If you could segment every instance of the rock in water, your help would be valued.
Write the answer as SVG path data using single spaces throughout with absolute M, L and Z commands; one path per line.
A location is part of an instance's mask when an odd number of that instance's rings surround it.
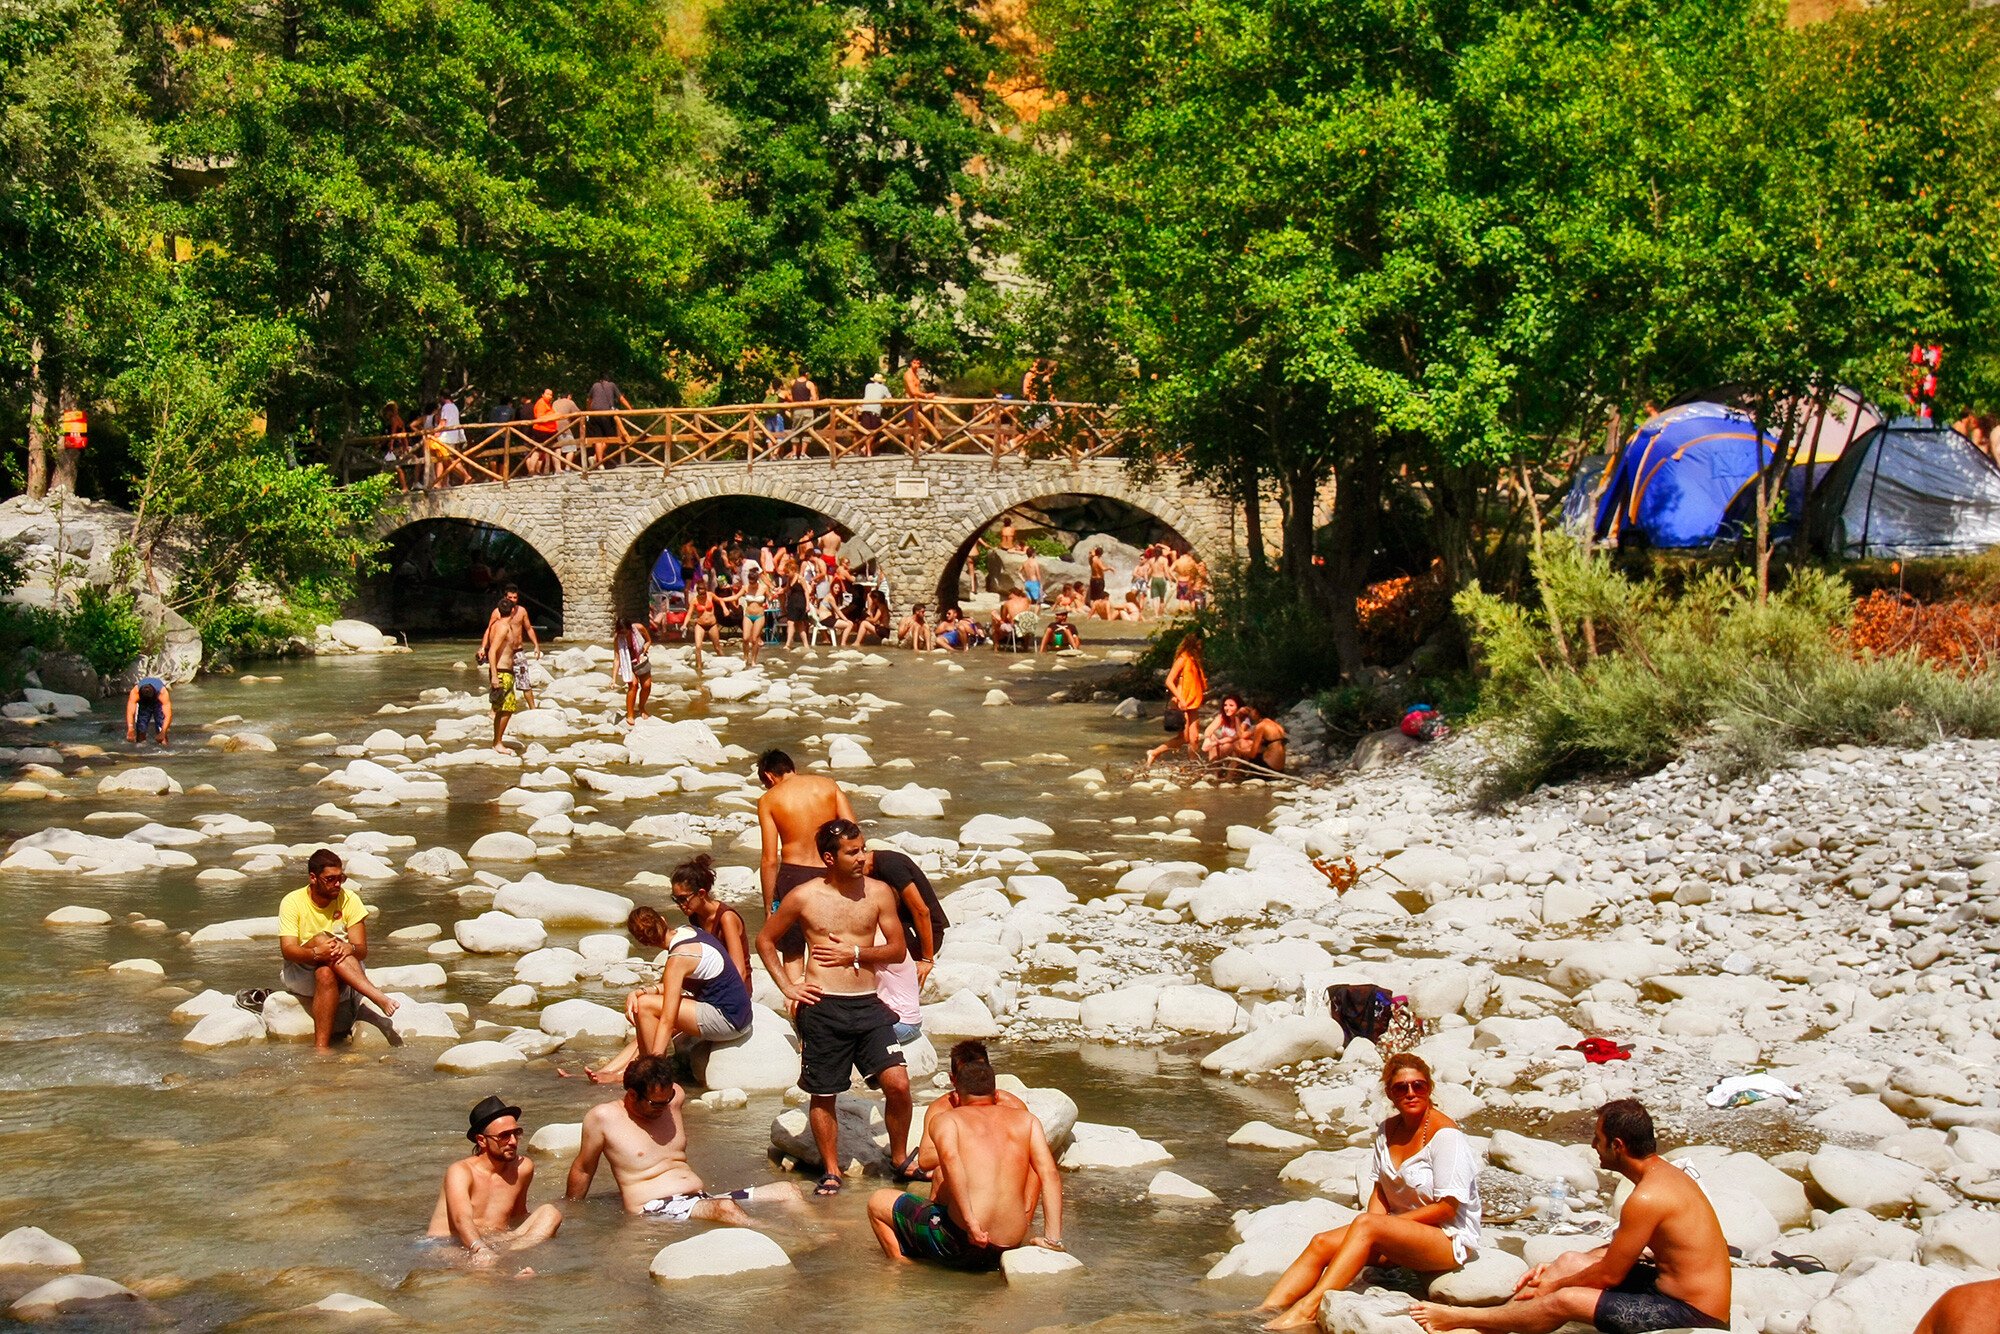
M 582 1036 L 609 1038 L 622 1041 L 631 1029 L 623 1012 L 588 1000 L 574 998 L 556 1002 L 548 1006 L 540 1014 L 539 1025 L 542 1031 L 566 1040 Z
M 1246 1123 L 1229 1136 L 1226 1142 L 1234 1147 L 1294 1153 L 1315 1148 L 1317 1142 L 1310 1137 L 1282 1129 L 1260 1120 L 1253 1120 Z
M 232 1005 L 229 1009 L 219 1010 L 204 1017 L 182 1039 L 184 1044 L 199 1048 L 210 1049 L 247 1042 L 263 1040 L 266 1035 L 265 1025 L 260 1017 Z
M 533 839 L 523 834 L 500 831 L 487 834 L 476 840 L 466 853 L 469 860 L 518 861 L 532 861 L 538 854 L 538 846 Z
M 74 1247 L 35 1226 L 21 1226 L 0 1237 L 0 1268 L 23 1267 L 58 1269 L 81 1269 L 83 1262 L 81 1253 Z
M 528 1148 L 534 1152 L 564 1158 L 573 1157 L 580 1146 L 582 1134 L 581 1122 L 569 1123 L 553 1123 L 539 1128 L 529 1140 Z
M 112 920 L 111 915 L 102 909 L 72 905 L 54 910 L 43 919 L 46 926 L 93 926 L 108 925 Z
M 1009 1283 L 1041 1281 L 1082 1270 L 1083 1264 L 1072 1255 L 1038 1246 L 1025 1245 L 1006 1251 L 1002 1256 L 1002 1272 Z
M 1148 1187 L 1148 1195 L 1157 1199 L 1199 1201 L 1209 1201 L 1217 1198 L 1214 1192 L 1174 1172 L 1163 1170 L 1154 1176 Z
M 1511 1298 L 1516 1285 L 1528 1269 L 1524 1261 L 1504 1251 L 1494 1248 L 1482 1252 L 1458 1270 L 1440 1276 L 1431 1282 L 1429 1292 L 1432 1300 L 1455 1305 L 1484 1306 L 1503 1304 Z
M 434 1068 L 445 1073 L 464 1075 L 476 1074 L 523 1065 L 527 1058 L 516 1048 L 499 1041 L 482 1040 L 456 1045 L 439 1054 Z
M 697 1081 L 709 1088 L 735 1088 L 751 1092 L 779 1092 L 795 1085 L 801 1072 L 801 1058 L 792 1044 L 790 1024 L 781 1016 L 759 1004 L 753 1007 L 752 1029 L 748 1035 L 728 1042 L 696 1044 L 690 1058 Z
M 765 1235 L 747 1228 L 716 1228 L 695 1237 L 666 1246 L 657 1253 L 649 1268 L 654 1278 L 661 1281 L 680 1281 L 704 1278 L 714 1278 L 761 1271 L 789 1268 L 792 1262 L 782 1247 Z
M 534 872 L 517 882 L 501 886 L 494 892 L 493 905 L 497 910 L 547 923 L 582 925 L 622 926 L 635 904 L 625 896 L 583 886 L 553 882 Z
M 547 939 L 547 933 L 540 921 L 517 917 L 505 912 L 489 911 L 476 918 L 457 922 L 453 929 L 456 942 L 467 951 L 478 954 L 525 954 L 542 948 Z
M 155 766 L 142 766 L 107 775 L 100 779 L 96 790 L 99 795 L 180 795 L 183 787 L 162 769 Z
M 1360 1293 L 1341 1290 L 1328 1292 L 1322 1300 L 1319 1312 L 1319 1327 L 1323 1334 L 1422 1334 L 1419 1325 L 1405 1313 L 1411 1300 L 1407 1295 L 1372 1288 Z
M 39 1320 L 82 1311 L 98 1309 L 106 1305 L 140 1301 L 138 1294 L 108 1279 L 84 1274 L 74 1274 L 55 1279 L 34 1289 L 17 1300 L 9 1308 L 9 1313 L 19 1320 Z

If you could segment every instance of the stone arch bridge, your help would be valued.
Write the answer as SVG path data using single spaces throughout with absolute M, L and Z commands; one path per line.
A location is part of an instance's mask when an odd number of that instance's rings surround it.
M 1116 457 L 1053 460 L 930 454 L 761 461 L 696 462 L 663 469 L 612 467 L 412 490 L 379 521 L 382 537 L 430 520 L 462 520 L 503 529 L 525 542 L 548 564 L 562 586 L 564 634 L 581 638 L 608 638 L 616 611 L 643 609 L 648 574 L 660 549 L 665 521 L 691 505 L 719 498 L 756 497 L 787 502 L 827 519 L 873 551 L 899 608 L 950 595 L 975 538 L 1012 508 L 1055 497 L 1105 498 L 1126 503 L 1170 528 L 1198 557 L 1215 564 L 1240 553 L 1244 540 L 1240 513 L 1224 498 L 1163 479 L 1141 481 Z

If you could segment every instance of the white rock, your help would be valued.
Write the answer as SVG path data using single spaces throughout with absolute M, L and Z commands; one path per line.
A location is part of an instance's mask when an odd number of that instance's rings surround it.
M 1813 1305 L 1807 1313 L 1807 1328 L 1814 1334 L 1893 1334 L 1910 1326 L 1946 1291 L 1968 1277 L 1961 1273 L 1897 1261 L 1864 1261 L 1842 1275 L 1829 1296 Z
M 696 1044 L 690 1058 L 697 1081 L 709 1088 L 735 1088 L 751 1092 L 778 1092 L 796 1085 L 801 1069 L 801 1059 L 793 1044 L 790 1024 L 782 1016 L 761 1005 L 753 1005 L 751 1033 L 728 1042 Z
M 202 1018 L 181 1040 L 188 1046 L 207 1049 L 263 1040 L 266 1035 L 265 1025 L 260 1017 L 231 1004 L 229 1009 L 216 1011 Z
M 482 1073 L 524 1065 L 527 1059 L 519 1050 L 500 1041 L 482 1040 L 452 1046 L 436 1058 L 435 1068 L 442 1072 L 463 1075 Z
M 1428 1292 L 1432 1300 L 1456 1305 L 1479 1306 L 1499 1305 L 1511 1299 L 1516 1284 L 1529 1268 L 1523 1260 L 1496 1247 L 1483 1250 L 1458 1270 L 1441 1275 L 1431 1282 Z
M 552 1003 L 541 1012 L 539 1024 L 542 1031 L 566 1040 L 584 1036 L 624 1040 L 631 1029 L 623 1012 L 588 1000 L 574 998 Z
M 504 988 L 492 997 L 490 1004 L 500 1008 L 524 1008 L 536 1005 L 538 998 L 538 994 L 533 986 L 522 984 L 516 984 Z
M 420 990 L 444 987 L 448 983 L 444 968 L 434 962 L 410 965 L 372 967 L 367 970 L 371 980 L 383 990 Z
M 407 871 L 440 879 L 453 877 L 464 873 L 469 868 L 466 860 L 451 848 L 434 847 L 417 852 L 405 861 L 404 866 Z
M 651 1263 L 650 1272 L 659 1281 L 675 1281 L 721 1277 L 791 1267 L 792 1261 L 780 1245 L 767 1236 L 747 1228 L 730 1227 L 715 1229 L 665 1247 L 658 1252 Z
M 1371 1288 L 1364 1291 L 1337 1290 L 1326 1293 L 1319 1308 L 1318 1328 L 1323 1334 L 1421 1334 L 1419 1327 L 1406 1313 L 1411 1300 L 1407 1295 Z
M 1212 987 L 1193 984 L 1160 988 L 1155 1019 L 1156 1026 L 1186 1033 L 1225 1034 L 1241 1030 L 1247 1025 L 1247 1014 L 1230 994 Z
M 389 1017 L 389 1022 L 397 1037 L 403 1041 L 438 1040 L 456 1043 L 460 1036 L 453 1007 L 444 1003 L 418 1001 L 398 992 L 390 993 L 399 1004 L 395 1014 Z
M 1154 1025 L 1160 988 L 1140 985 L 1100 993 L 1087 997 L 1081 1002 L 1080 1021 L 1085 1031 L 1100 1032 L 1111 1029 L 1150 1030 Z
M 1208 1281 L 1273 1278 L 1289 1267 L 1315 1235 L 1344 1225 L 1356 1217 L 1356 1211 L 1323 1199 L 1295 1200 L 1253 1211 L 1238 1212 L 1232 1226 L 1240 1241 L 1204 1275 Z
M 1494 1166 L 1527 1176 L 1537 1181 L 1565 1180 L 1573 1191 L 1594 1193 L 1599 1188 L 1595 1169 L 1587 1164 L 1579 1153 L 1564 1145 L 1533 1138 L 1502 1129 L 1494 1131 L 1489 1143 L 1488 1158 Z
M 180 795 L 184 789 L 162 769 L 155 766 L 141 766 L 106 775 L 99 780 L 95 791 L 101 796 L 122 794 L 145 795 Z
M 80 1269 L 83 1263 L 81 1254 L 75 1247 L 34 1226 L 21 1226 L 0 1237 L 0 1268 L 23 1267 L 58 1269 Z
M 653 717 L 641 717 L 625 735 L 622 741 L 633 763 L 654 766 L 696 765 L 709 766 L 720 765 L 727 760 L 722 744 L 706 723 L 693 719 L 669 722 Z
M 23 1295 L 8 1308 L 11 1315 L 21 1320 L 38 1320 L 75 1312 L 94 1311 L 113 1303 L 139 1302 L 138 1294 L 108 1279 L 84 1274 L 71 1274 L 52 1280 Z
M 1253 1120 L 1244 1124 L 1229 1136 L 1226 1142 L 1233 1147 L 1294 1153 L 1315 1148 L 1317 1142 L 1310 1137 L 1279 1128 L 1261 1120 Z
M 232 994 L 213 989 L 207 989 L 183 1002 L 171 1012 L 171 1017 L 177 1021 L 192 1023 L 213 1013 L 234 1007 L 234 998 Z
M 266 1036 L 282 1040 L 306 1040 L 314 1037 L 315 1026 L 313 1017 L 300 999 L 283 990 L 274 990 L 267 997 L 262 1008 L 261 1016 Z
M 848 737 L 836 736 L 829 745 L 828 767 L 835 770 L 858 769 L 874 766 L 874 761 L 860 744 Z
M 489 911 L 477 917 L 455 923 L 453 930 L 455 941 L 468 952 L 479 954 L 502 954 L 525 953 L 540 950 L 547 940 L 547 933 L 541 922 L 498 911 Z
M 633 900 L 622 895 L 578 885 L 565 884 L 547 880 L 538 873 L 531 873 L 520 881 L 501 886 L 494 892 L 493 905 L 498 910 L 547 923 L 574 925 L 622 925 L 634 907 Z
M 1173 1155 L 1157 1142 L 1141 1138 L 1135 1130 L 1125 1127 L 1076 1122 L 1072 1140 L 1059 1159 L 1059 1165 L 1066 1170 L 1103 1169 L 1141 1167 L 1173 1160 Z
M 46 926 L 99 926 L 109 924 L 112 920 L 111 914 L 101 909 L 83 906 L 71 905 L 54 910 L 43 919 Z
M 1011 705 L 1012 701 L 1005 691 L 996 687 L 988 691 L 982 700 L 982 705 L 990 707 L 1001 707 Z
M 1925 1264 L 1967 1269 L 2000 1270 L 2000 1213 L 1966 1207 L 1960 1207 L 1925 1219 L 1922 1236 L 1922 1257 Z
M 1000 1026 L 984 1002 L 972 990 L 960 990 L 941 1003 L 922 1007 L 922 1025 L 927 1032 L 957 1038 L 987 1038 L 999 1035 Z
M 1213 1200 L 1217 1198 L 1214 1192 L 1172 1171 L 1162 1170 L 1154 1176 L 1148 1187 L 1148 1194 L 1154 1198 L 1201 1201 Z
M 535 1152 L 564 1158 L 573 1157 L 580 1147 L 582 1136 L 582 1122 L 549 1124 L 537 1129 L 530 1138 L 528 1144 L 529 1149 Z
M 342 1292 L 335 1292 L 301 1310 L 306 1312 L 315 1311 L 342 1314 L 363 1314 L 375 1312 L 389 1313 L 389 1308 L 379 1303 L 355 1295 Z
M 879 808 L 882 815 L 891 818 L 908 819 L 939 818 L 944 815 L 943 801 L 931 790 L 914 782 L 887 792 L 879 799 Z
M 1888 1155 L 1827 1145 L 1809 1158 L 1807 1169 L 1812 1186 L 1838 1207 L 1858 1207 L 1882 1217 L 1896 1217 L 1906 1212 L 1914 1202 L 1917 1191 L 1929 1180 L 1923 1169 Z
M 526 835 L 509 831 L 497 831 L 484 835 L 476 840 L 465 854 L 470 861 L 484 860 L 517 862 L 534 860 L 539 854 L 539 845 Z
M 1008 1283 L 1036 1282 L 1078 1271 L 1083 1268 L 1082 1263 L 1071 1255 L 1038 1246 L 1023 1246 L 1005 1251 L 1002 1256 L 1002 1271 Z
M 1320 1057 L 1337 1057 L 1343 1048 L 1343 1034 L 1338 1024 L 1329 1017 L 1309 1016 L 1286 1016 L 1244 1034 L 1205 1056 L 1200 1064 L 1204 1070 L 1227 1075 L 1270 1071 L 1278 1067 Z

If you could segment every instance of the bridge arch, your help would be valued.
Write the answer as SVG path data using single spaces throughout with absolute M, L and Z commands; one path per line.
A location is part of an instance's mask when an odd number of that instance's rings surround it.
M 961 583 L 974 543 L 1004 516 L 1022 508 L 1050 508 L 1057 502 L 1110 501 L 1149 520 L 1153 531 L 1131 545 L 1142 546 L 1149 541 L 1170 540 L 1179 548 L 1192 549 L 1198 558 L 1213 563 L 1235 548 L 1233 534 L 1210 517 L 1180 502 L 1170 493 L 1133 478 L 1125 468 L 1094 469 L 1089 476 L 1021 478 L 997 489 L 990 487 L 981 490 L 986 512 L 969 531 L 959 524 L 950 535 L 957 539 L 939 558 L 933 557 L 934 576 L 925 586 L 941 606 L 959 603 Z
M 814 484 L 809 471 L 789 469 L 782 473 L 766 467 L 723 481 L 707 479 L 669 488 L 627 513 L 609 529 L 603 543 L 607 559 L 616 559 L 610 571 L 609 594 L 612 612 L 636 613 L 644 609 L 647 579 L 673 521 L 704 506 L 724 506 L 734 501 L 761 500 L 803 512 L 824 525 L 831 525 L 846 541 L 856 541 L 878 562 L 889 555 L 876 523 L 863 509 L 825 488 Z
M 385 544 L 379 558 L 383 568 L 364 579 L 356 592 L 360 615 L 383 628 L 414 637 L 479 634 L 503 586 L 516 585 L 539 633 L 550 638 L 563 632 L 566 587 L 572 582 L 545 548 L 504 515 L 405 511 L 388 513 L 376 523 L 376 536 Z

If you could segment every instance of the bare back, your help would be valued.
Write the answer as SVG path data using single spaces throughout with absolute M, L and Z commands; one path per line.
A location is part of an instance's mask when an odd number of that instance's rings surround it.
M 1621 1218 L 1650 1219 L 1652 1231 L 1646 1243 L 1659 1270 L 1659 1291 L 1721 1318 L 1727 1318 L 1731 1308 L 1731 1276 L 1727 1243 L 1713 1207 L 1699 1185 L 1681 1169 L 1663 1160 L 1655 1160 L 1626 1202 Z
M 758 804 L 760 819 L 774 829 L 780 843 L 779 861 L 818 868 L 823 865 L 814 842 L 819 827 L 836 818 L 853 819 L 852 809 L 836 781 L 822 775 L 792 773 L 762 795 Z
M 498 672 L 512 670 L 514 658 L 524 639 L 523 626 L 528 616 L 524 609 L 517 609 L 513 614 L 504 616 L 496 615 L 489 626 L 484 644 L 491 667 Z
M 931 1129 L 939 1160 L 933 1196 L 969 1234 L 986 1237 L 988 1245 L 1004 1248 L 1019 1246 L 1031 1233 L 1039 1173 L 1035 1166 L 1037 1143 L 1041 1142 L 1041 1156 L 1048 1155 L 1039 1120 L 1024 1108 L 1006 1103 L 965 1102 L 954 1108 Z
M 586 1150 L 593 1136 L 600 1137 L 602 1155 L 609 1164 L 620 1191 L 622 1203 L 628 1212 L 637 1212 L 652 1201 L 701 1191 L 703 1182 L 686 1161 L 687 1136 L 683 1116 L 685 1093 L 677 1087 L 671 1105 L 650 1123 L 637 1120 L 627 1110 L 623 1099 L 593 1108 L 585 1117 Z

